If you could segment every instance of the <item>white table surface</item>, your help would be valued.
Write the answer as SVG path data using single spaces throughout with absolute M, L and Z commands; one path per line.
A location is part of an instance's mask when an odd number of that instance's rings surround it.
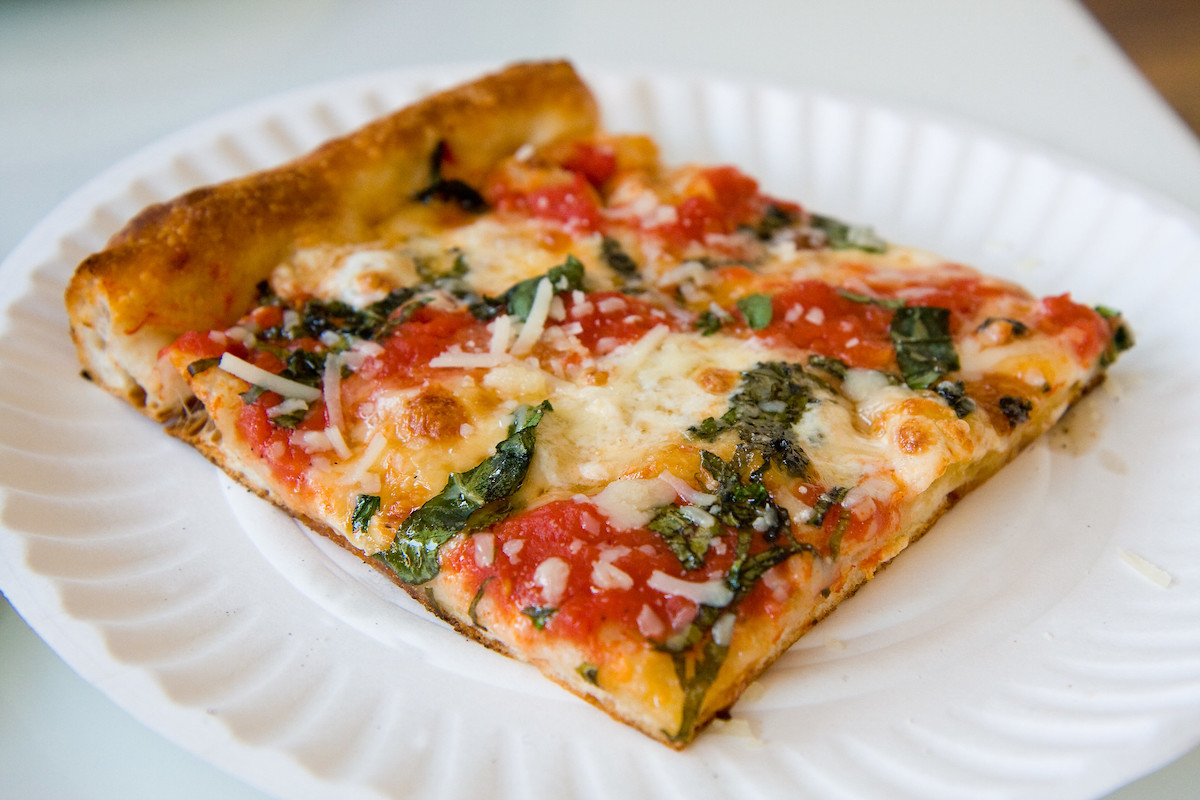
M 1200 212 L 1200 145 L 1080 7 L 1065 0 L 839 0 L 740 0 L 638 0 L 503 2 L 447 0 L 411 0 L 405 3 L 272 0 L 49 2 L 0 2 L 0 254 L 8 254 L 32 226 L 87 179 L 166 134 L 221 110 L 294 87 L 363 72 L 462 61 L 500 62 L 563 55 L 593 65 L 632 66 L 711 74 L 788 86 L 811 86 L 953 116 L 1030 140 Z M 7 602 L 0 602 L 0 798 L 262 797 L 255 790 L 147 729 L 70 670 L 26 625 Z M 1193 796 L 1200 781 L 1200 748 L 1111 796 L 1122 800 Z

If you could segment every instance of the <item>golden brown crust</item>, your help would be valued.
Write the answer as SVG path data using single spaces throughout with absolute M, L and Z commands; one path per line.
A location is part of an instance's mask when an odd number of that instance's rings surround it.
M 254 304 L 255 288 L 299 241 L 307 239 L 333 244 L 370 239 L 372 229 L 430 182 L 430 156 L 439 141 L 445 141 L 454 155 L 454 176 L 469 182 L 525 143 L 537 145 L 593 131 L 599 122 L 595 100 L 567 62 L 521 64 L 410 106 L 280 167 L 216 186 L 201 188 L 143 211 L 112 239 L 106 249 L 84 260 L 65 293 L 72 333 L 83 367 L 101 386 L 160 420 L 176 414 L 187 390 L 155 368 L 159 349 L 186 331 L 227 327 Z

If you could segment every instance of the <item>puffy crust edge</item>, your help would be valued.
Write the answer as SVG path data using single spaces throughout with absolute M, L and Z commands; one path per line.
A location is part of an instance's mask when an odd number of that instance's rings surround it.
M 281 166 L 221 184 L 195 189 L 168 202 L 147 207 L 111 239 L 105 249 L 88 257 L 79 266 L 65 293 L 72 337 L 86 374 L 103 388 L 158 420 L 178 415 L 191 394 L 167 365 L 159 366 L 158 351 L 186 331 L 226 328 L 253 306 L 256 286 L 301 242 L 343 243 L 370 239 L 373 229 L 430 182 L 430 156 L 439 141 L 445 141 L 454 155 L 454 176 L 471 183 L 483 178 L 491 166 L 526 143 L 536 145 L 591 132 L 599 126 L 599 110 L 589 90 L 567 62 L 520 63 L 473 82 L 428 97 Z

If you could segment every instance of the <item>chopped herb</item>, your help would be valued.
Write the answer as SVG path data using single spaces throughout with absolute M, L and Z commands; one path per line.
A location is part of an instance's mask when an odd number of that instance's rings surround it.
M 744 461 L 755 455 L 762 459 L 764 468 L 773 461 L 789 474 L 798 477 L 806 473 L 809 461 L 795 440 L 792 427 L 814 399 L 813 392 L 820 384 L 798 364 L 783 362 L 762 362 L 743 373 L 740 389 L 731 397 L 729 410 L 718 419 L 710 417 L 689 429 L 689 435 L 710 442 L 726 429 L 736 429 L 740 437 L 739 458 Z
M 481 630 L 488 630 L 479 620 L 477 616 L 477 608 L 485 593 L 486 586 L 495 576 L 490 574 L 482 580 L 468 608 L 468 616 L 474 626 Z
M 701 707 L 709 689 L 715 680 L 730 648 L 726 645 L 718 645 L 709 635 L 705 641 L 698 658 L 689 658 L 686 652 L 672 653 L 672 659 L 676 674 L 684 694 L 684 701 L 680 716 L 680 725 L 676 732 L 663 731 L 670 741 L 687 741 L 692 735 Z
M 1105 306 L 1097 306 L 1095 310 L 1105 319 L 1111 321 L 1116 321 L 1116 325 L 1109 343 L 1101 357 L 1101 366 L 1107 366 L 1115 362 L 1119 354 L 1133 347 L 1135 343 L 1133 333 L 1130 327 L 1124 323 L 1121 312 Z
M 558 609 L 554 607 L 542 606 L 528 606 L 521 609 L 521 613 L 530 618 L 535 629 L 539 630 L 543 630 L 548 620 Z
M 238 394 L 245 404 L 250 405 L 257 401 L 267 390 L 261 386 L 256 384 L 251 386 L 247 391 Z
M 850 520 L 850 513 L 848 509 L 843 508 L 840 512 L 836 523 L 834 529 L 829 538 L 828 543 L 831 558 L 838 558 L 840 551 L 840 544 L 848 528 Z
M 637 263 L 624 249 L 617 239 L 606 236 L 601 239 L 600 253 L 602 261 L 625 279 L 637 279 L 641 277 Z
M 1024 323 L 1015 319 L 1004 317 L 988 317 L 976 328 L 976 332 L 981 332 L 991 325 L 1000 322 L 1007 323 L 1010 327 L 1012 335 L 1020 337 L 1028 334 L 1029 330 L 1028 326 Z
M 668 505 L 658 511 L 647 527 L 660 535 L 685 569 L 689 571 L 702 567 L 712 539 L 718 531 L 713 523 L 705 524 L 695 518 L 677 506 Z
M 316 387 L 322 384 L 326 354 L 314 352 L 302 349 L 296 349 L 288 354 L 285 363 L 285 368 L 279 373 L 281 377 L 309 386 Z
M 514 285 L 499 298 L 491 302 L 505 309 L 508 314 L 516 316 L 522 320 L 528 319 L 538 286 L 543 279 L 548 279 L 554 292 L 559 293 L 572 290 L 583 290 L 584 266 L 574 255 L 568 255 L 564 263 L 552 268 L 544 275 L 524 280 Z
M 857 249 L 874 253 L 884 253 L 887 248 L 887 242 L 876 234 L 871 227 L 850 225 L 831 217 L 813 214 L 809 219 L 809 226 L 820 231 L 825 235 L 828 246 L 833 249 Z
M 813 515 L 808 523 L 819 528 L 824 522 L 825 518 L 832 506 L 842 503 L 849 491 L 848 487 L 835 486 L 820 495 L 813 509 Z
M 492 522 L 497 505 L 503 504 L 521 487 L 533 456 L 536 428 L 545 412 L 552 409 L 547 401 L 536 407 L 520 406 L 505 438 L 497 445 L 495 453 L 470 470 L 450 475 L 442 491 L 410 514 L 401 525 L 391 548 L 374 556 L 392 568 L 403 582 L 416 585 L 429 581 L 439 573 L 438 553 L 443 545 L 482 516 Z
M 904 300 L 896 298 L 878 298 L 855 292 L 840 287 L 837 292 L 842 298 L 858 303 L 876 305 L 885 308 L 894 310 L 903 307 L 905 304 Z
M 776 204 L 772 203 L 767 206 L 762 217 L 752 230 L 755 236 L 762 241 L 769 241 L 780 231 L 793 226 L 797 221 L 797 217 L 786 209 Z
M 890 335 L 902 377 L 911 389 L 924 389 L 930 387 L 948 373 L 959 369 L 960 362 L 949 330 L 950 312 L 946 308 L 918 306 L 904 306 L 896 310 L 890 326 Z
M 309 408 L 306 406 L 285 414 L 281 414 L 271 418 L 271 422 L 277 426 L 287 429 L 293 429 L 303 421 L 307 415 Z
M 1033 407 L 1031 401 L 1026 398 L 1006 395 L 1001 397 L 998 402 L 998 407 L 1013 427 L 1028 420 Z
M 187 372 L 189 376 L 194 376 L 218 365 L 221 359 L 214 357 L 210 358 L 203 358 L 190 362 L 187 368 Z
M 741 297 L 737 302 L 737 306 L 749 327 L 754 330 L 762 330 L 770 324 L 773 316 L 773 307 L 771 298 L 767 295 L 756 293 Z
M 426 188 L 418 192 L 413 198 L 424 205 L 434 200 L 456 204 L 462 209 L 470 213 L 477 213 L 487 210 L 487 202 L 478 191 L 462 180 L 443 178 L 442 166 L 448 154 L 448 147 L 443 139 L 435 147 L 430 161 L 431 182 Z
M 579 665 L 576 670 L 578 674 L 591 684 L 598 686 L 598 667 L 594 664 L 588 662 L 584 662 Z
M 946 401 L 960 419 L 965 417 L 975 410 L 976 406 L 975 402 L 967 395 L 963 382 L 959 381 L 952 382 L 944 379 L 931 388 Z
M 808 366 L 811 368 L 820 369 L 831 375 L 839 380 L 844 380 L 848 371 L 848 365 L 843 361 L 833 357 L 829 357 L 818 354 L 815 354 L 808 357 Z
M 714 334 L 720 330 L 724 321 L 721 315 L 709 309 L 700 314 L 695 323 L 695 327 L 700 331 L 703 336 L 708 336 Z
M 351 520 L 353 532 L 357 534 L 366 534 L 371 518 L 378 512 L 381 502 L 381 496 L 361 494 L 357 498 L 355 508 L 352 514 Z

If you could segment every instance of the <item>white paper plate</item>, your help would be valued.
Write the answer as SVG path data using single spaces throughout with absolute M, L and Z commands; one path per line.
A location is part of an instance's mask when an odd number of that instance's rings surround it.
M 921 798 L 1094 797 L 1160 765 L 1200 741 L 1200 369 L 1191 348 L 1200 274 L 1200 233 L 1194 219 L 1140 192 L 1046 153 L 952 122 L 826 95 L 679 78 L 593 74 L 611 128 L 657 135 L 668 160 L 730 161 L 761 177 L 766 190 L 850 220 L 870 222 L 887 238 L 936 250 L 1024 283 L 1041 294 L 1062 293 L 1125 310 L 1140 343 L 1064 425 L 954 510 L 927 537 L 788 653 L 735 710 L 757 739 L 707 734 L 682 754 L 651 743 L 517 664 L 462 640 L 405 601 L 399 592 L 234 486 L 194 453 L 79 378 L 60 297 L 73 267 L 140 208 L 193 187 L 272 165 L 471 72 L 450 69 L 371 76 L 306 90 L 221 116 L 151 147 L 85 186 L 33 232 L 2 268 L 0 350 L 0 585 L 21 614 L 78 672 L 161 733 L 274 794 L 305 797 L 684 798 L 787 796 Z M 1130 566 L 1130 553 L 1168 573 L 1167 588 Z

